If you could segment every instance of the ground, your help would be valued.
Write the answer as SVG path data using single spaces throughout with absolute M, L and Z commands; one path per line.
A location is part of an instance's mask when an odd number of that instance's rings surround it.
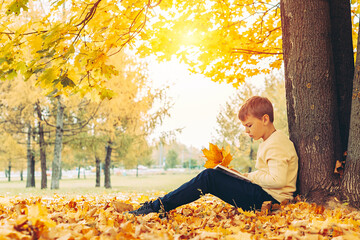
M 78 187 L 78 192 L 69 194 L 65 192 L 56 193 L 49 190 L 42 191 L 33 189 L 34 194 L 28 193 L 6 194 L 0 193 L 0 239 L 59 239 L 63 240 L 78 239 L 217 239 L 342 239 L 360 239 L 360 212 L 349 208 L 346 205 L 334 202 L 326 207 L 304 201 L 299 198 L 295 201 L 271 206 L 270 210 L 244 212 L 210 195 L 206 195 L 197 201 L 171 211 L 164 216 L 154 213 L 144 216 L 134 216 L 126 212 L 137 207 L 143 202 L 163 195 L 166 191 L 155 190 L 146 192 L 107 190 L 102 189 L 92 192 L 84 191 Z M 179 184 L 179 179 L 184 180 L 192 176 L 165 176 L 169 185 L 175 179 L 174 184 Z M 153 181 L 157 177 L 163 181 L 163 176 L 152 176 Z M 133 178 L 134 183 L 140 179 Z M 88 179 L 81 183 L 92 181 Z

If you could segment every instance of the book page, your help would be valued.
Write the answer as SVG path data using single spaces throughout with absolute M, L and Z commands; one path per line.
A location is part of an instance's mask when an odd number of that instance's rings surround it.
M 230 169 L 219 164 L 220 165 L 218 165 L 213 168 L 221 171 L 229 175 L 246 181 L 251 182 L 250 179 L 249 179 L 240 173 L 236 171 Z

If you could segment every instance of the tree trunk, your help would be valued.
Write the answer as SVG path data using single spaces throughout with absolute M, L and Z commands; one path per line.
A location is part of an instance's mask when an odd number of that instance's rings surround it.
M 46 162 L 46 145 L 44 135 L 44 127 L 42 121 L 42 116 L 41 109 L 39 103 L 36 104 L 36 109 L 38 117 L 38 129 L 40 154 L 41 172 L 41 189 L 46 189 L 47 187 L 47 178 L 46 169 L 47 171 Z
M 46 169 L 47 171 L 46 162 L 46 144 L 44 138 L 44 131 L 42 123 L 39 122 L 39 140 L 40 154 L 41 172 L 41 189 L 46 189 L 47 187 L 47 176 Z
M 359 31 L 357 47 L 356 67 L 353 84 L 353 92 L 351 112 L 350 131 L 349 135 L 348 152 L 346 160 L 345 167 L 344 178 L 342 182 L 342 189 L 343 197 L 350 202 L 351 205 L 360 208 L 360 150 L 359 146 L 360 126 L 360 61 L 360 27 Z
M 78 179 L 80 179 L 80 164 L 78 167 Z
M 35 187 L 35 182 L 33 181 L 35 172 L 34 171 L 34 158 L 33 153 L 31 147 L 31 141 L 32 129 L 30 124 L 28 125 L 27 142 L 27 179 L 26 186 L 27 188 L 31 187 Z
M 31 158 L 31 169 L 32 175 L 30 180 L 31 182 L 31 186 L 34 187 L 35 187 L 35 156 L 33 152 L 32 151 Z
M 298 191 L 311 201 L 323 200 L 336 190 L 335 179 L 338 177 L 333 174 L 336 160 L 341 158 L 340 144 L 337 100 L 331 40 L 331 27 L 329 1 L 309 0 L 305 5 L 303 1 L 281 0 L 281 13 L 286 93 L 290 139 L 294 142 L 299 158 L 299 170 Z
M 64 107 L 61 103 L 61 100 L 59 96 L 58 98 L 57 114 L 56 121 L 56 132 L 55 136 L 54 153 L 54 158 L 52 164 L 52 174 L 51 185 L 51 189 L 59 189 L 59 185 L 61 166 L 61 156 L 62 146 L 63 126 L 63 117 Z
M 111 147 L 112 142 L 110 141 L 108 141 L 108 145 L 106 147 L 105 167 L 104 168 L 104 184 L 105 188 L 111 188 L 110 173 L 111 158 L 112 146 Z
M 23 170 L 21 170 L 20 173 L 20 181 L 23 181 Z
M 100 187 L 100 183 L 101 171 L 100 164 L 101 162 L 99 157 L 97 156 L 95 156 L 96 164 L 96 183 L 95 187 Z
M 349 133 L 352 91 L 354 72 L 354 61 L 352 35 L 351 10 L 350 1 L 338 0 L 329 1 L 330 5 L 331 27 L 331 38 L 333 54 L 333 58 L 335 69 L 335 73 L 337 96 L 337 100 L 339 108 L 338 117 L 339 115 L 339 123 L 341 142 L 341 150 L 343 153 L 347 150 Z
M 7 172 L 8 182 L 12 181 L 11 180 L 11 160 L 9 160 L 9 163 Z

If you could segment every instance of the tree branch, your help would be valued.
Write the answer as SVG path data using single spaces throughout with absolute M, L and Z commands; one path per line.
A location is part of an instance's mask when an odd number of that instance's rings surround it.
M 253 50 L 238 48 L 233 48 L 232 52 L 230 53 L 233 54 L 242 54 L 259 55 L 281 55 L 284 53 L 280 52 L 274 52 L 258 51 Z

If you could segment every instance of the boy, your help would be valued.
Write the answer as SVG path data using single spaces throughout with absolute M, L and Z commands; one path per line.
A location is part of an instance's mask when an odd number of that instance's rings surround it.
M 154 201 L 145 202 L 139 209 L 129 212 L 135 215 L 142 215 L 154 212 L 159 212 L 162 207 L 167 211 L 174 209 L 179 206 L 195 201 L 203 194 L 209 193 L 218 197 L 229 204 L 239 207 L 245 210 L 260 209 L 264 201 L 271 201 L 274 203 L 279 203 L 287 199 L 292 199 L 294 193 L 296 189 L 296 184 L 298 165 L 298 158 L 293 144 L 286 135 L 276 130 L 273 124 L 273 107 L 270 101 L 266 98 L 258 96 L 254 96 L 247 100 L 241 108 L 238 115 L 241 122 L 245 127 L 247 134 L 255 140 L 263 139 L 263 141 L 259 146 L 257 154 L 256 171 L 249 173 L 243 173 L 252 181 L 250 182 L 235 178 L 217 170 L 211 169 L 206 169 L 200 173 L 194 178 L 177 189 Z

